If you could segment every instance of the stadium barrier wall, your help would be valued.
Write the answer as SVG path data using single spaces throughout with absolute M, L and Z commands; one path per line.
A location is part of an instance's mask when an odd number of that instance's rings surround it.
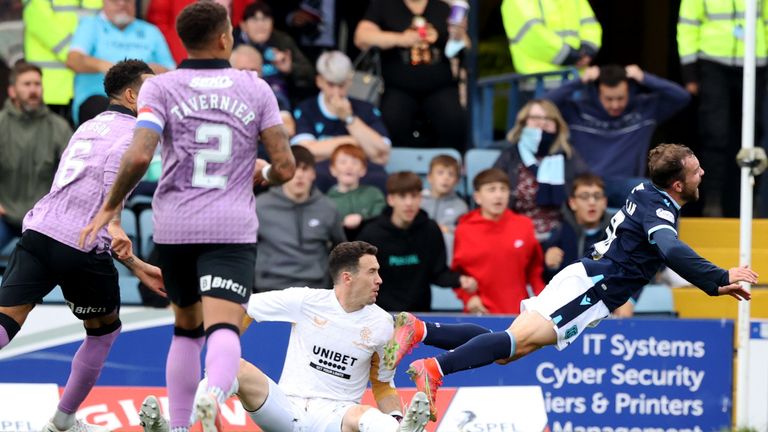
M 597 327 L 589 330 L 561 353 L 550 346 L 507 366 L 491 365 L 446 377 L 440 403 L 441 411 L 451 400 L 456 387 L 540 385 L 552 432 L 712 431 L 730 428 L 732 412 L 733 366 L 733 323 L 728 320 L 638 319 L 606 320 Z M 32 312 L 29 322 L 12 344 L 0 352 L 0 383 L 55 383 L 62 386 L 66 380 L 71 359 L 83 335 L 82 329 L 65 307 L 41 307 Z M 123 308 L 124 331 L 114 346 L 98 386 L 156 387 L 164 385 L 164 363 L 171 336 L 171 317 L 168 311 L 137 308 Z M 243 356 L 274 377 L 280 377 L 290 326 L 283 323 L 257 323 L 243 334 Z M 122 419 L 124 426 L 135 424 L 130 412 L 147 392 L 140 389 L 111 390 L 117 400 L 83 407 L 92 421 L 98 414 L 103 421 L 111 415 Z M 471 322 L 496 330 L 506 329 L 511 317 L 434 316 L 424 315 L 425 319 L 447 323 Z M 441 351 L 428 347 L 420 347 L 404 359 L 404 364 L 419 357 L 434 355 Z M 497 403 L 500 410 L 525 401 L 503 400 L 489 396 L 485 403 Z M 402 366 L 395 377 L 400 388 L 412 388 Z M 109 390 L 98 388 L 96 393 Z

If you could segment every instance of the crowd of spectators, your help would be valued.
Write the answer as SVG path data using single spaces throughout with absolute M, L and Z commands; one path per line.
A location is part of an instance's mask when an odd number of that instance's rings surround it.
M 699 97 L 702 166 L 712 179 L 702 184 L 705 216 L 735 215 L 733 170 L 723 159 L 733 159 L 738 143 L 735 113 L 739 111 L 743 35 L 713 34 L 719 28 L 691 1 L 683 0 L 677 34 L 685 87 L 652 74 L 635 65 L 593 64 L 601 46 L 601 28 L 587 0 L 553 1 L 503 0 L 501 12 L 515 69 L 524 74 L 579 68 L 580 77 L 555 87 L 548 81 L 548 93 L 523 105 L 494 165 L 467 180 L 461 162 L 446 154 L 433 158 L 427 176 L 385 170 L 395 147 L 437 147 L 468 151 L 469 125 L 460 79 L 466 50 L 471 49 L 464 22 L 449 21 L 451 6 L 449 0 L 370 0 L 364 13 L 353 19 L 333 0 L 221 0 L 231 12 L 235 48 L 230 61 L 234 68 L 255 71 L 273 88 L 298 166 L 293 181 L 267 190 L 256 190 L 258 215 L 268 229 L 260 233 L 255 286 L 263 292 L 295 285 L 330 287 L 325 257 L 333 246 L 348 239 L 364 240 L 378 247 L 383 282 L 377 304 L 389 310 L 430 311 L 432 285 L 454 290 L 467 313 L 518 313 L 520 300 L 540 292 L 550 277 L 602 239 L 611 216 L 632 188 L 642 180 L 655 128 Z M 77 164 L 77 155 L 61 154 L 75 126 L 107 109 L 102 83 L 105 70 L 125 57 L 143 59 L 159 74 L 175 68 L 185 55 L 173 25 L 176 14 L 192 0 L 86 0 L 70 6 L 69 0 L 29 0 L 23 11 L 25 60 L 10 66 L 8 96 L 0 115 L 0 249 L 20 233 L 22 217 L 47 190 L 59 163 Z M 384 90 L 379 104 L 350 97 L 356 51 L 380 50 Z M 768 51 L 763 20 L 758 20 L 758 102 L 763 100 Z M 151 196 L 158 172 L 137 190 Z M 735 39 L 734 51 L 722 52 L 723 39 Z M 472 196 L 461 195 L 464 180 L 473 184 Z M 721 14 L 739 12 L 727 3 Z

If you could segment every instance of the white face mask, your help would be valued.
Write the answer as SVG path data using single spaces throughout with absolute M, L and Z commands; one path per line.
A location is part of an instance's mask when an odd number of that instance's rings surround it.
M 124 27 L 131 23 L 135 18 L 135 17 L 128 14 L 122 13 L 115 15 L 112 19 L 113 24 L 117 26 L 118 27 Z

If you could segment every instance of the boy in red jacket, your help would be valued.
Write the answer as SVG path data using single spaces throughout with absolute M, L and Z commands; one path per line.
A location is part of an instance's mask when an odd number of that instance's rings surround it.
M 507 175 L 499 169 L 488 169 L 479 173 L 473 181 L 475 191 L 473 196 L 479 207 L 463 216 L 459 221 L 455 234 L 453 270 L 475 277 L 478 283 L 478 291 L 472 294 L 460 289 L 455 290 L 456 294 L 464 303 L 466 313 L 520 314 L 520 301 L 529 297 L 528 286 L 537 294 L 542 291 L 545 285 L 542 278 L 543 258 L 541 247 L 536 239 L 532 220 L 508 209 L 509 193 L 509 180 Z

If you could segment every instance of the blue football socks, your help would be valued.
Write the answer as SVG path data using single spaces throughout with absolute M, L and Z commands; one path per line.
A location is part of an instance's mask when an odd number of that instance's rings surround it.
M 455 349 L 438 355 L 436 359 L 441 368 L 443 375 L 487 365 L 497 360 L 510 358 L 514 353 L 515 343 L 512 334 L 507 331 L 482 334 L 475 337 L 466 343 Z

